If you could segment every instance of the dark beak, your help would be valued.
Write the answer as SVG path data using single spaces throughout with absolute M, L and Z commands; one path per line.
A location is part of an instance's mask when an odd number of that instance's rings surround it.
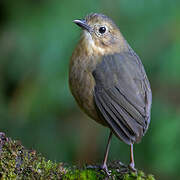
M 74 20 L 73 22 L 83 29 L 89 31 L 90 33 L 91 29 L 90 27 L 87 23 L 86 20 Z

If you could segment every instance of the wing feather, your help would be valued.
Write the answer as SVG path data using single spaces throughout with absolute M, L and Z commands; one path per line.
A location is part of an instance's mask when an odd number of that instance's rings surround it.
M 93 71 L 93 75 L 95 79 L 96 84 L 94 94 L 95 103 L 102 117 L 105 119 L 109 126 L 119 138 L 128 144 L 132 142 L 139 142 L 142 137 L 146 131 L 150 121 L 151 93 L 149 82 L 146 75 L 142 64 L 138 63 L 140 62 L 135 59 L 139 57 L 133 55 L 129 53 L 121 53 L 112 55 L 104 56 L 101 62 L 97 65 L 95 70 Z
M 95 96 L 96 105 L 97 105 L 99 110 L 103 115 L 103 116 L 106 120 L 112 129 L 114 133 L 124 141 L 125 143 L 130 144 L 131 142 L 129 138 L 125 132 L 119 124 L 120 122 L 117 124 L 115 121 L 115 119 L 113 115 L 112 117 L 112 112 L 110 112 L 110 110 L 108 106 L 106 104 L 102 99 L 101 96 Z

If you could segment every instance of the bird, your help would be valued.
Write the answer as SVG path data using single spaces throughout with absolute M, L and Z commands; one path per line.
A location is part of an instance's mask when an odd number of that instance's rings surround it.
M 136 171 L 134 158 L 133 147 L 134 143 L 139 143 L 147 131 L 150 123 L 150 119 L 152 99 L 152 93 L 149 80 L 148 79 L 143 65 L 139 57 L 130 46 L 120 31 L 120 28 L 115 24 L 111 18 L 103 14 L 95 13 L 91 13 L 83 19 L 77 19 L 72 21 L 82 29 L 80 39 L 75 48 L 70 59 L 69 70 L 69 84 L 70 90 L 81 110 L 91 118 L 97 122 L 110 129 L 110 131 L 105 153 L 103 163 L 101 167 L 104 171 L 108 173 L 107 161 L 112 137 L 114 135 L 126 144 L 130 146 L 130 160 L 129 167 L 132 171 Z

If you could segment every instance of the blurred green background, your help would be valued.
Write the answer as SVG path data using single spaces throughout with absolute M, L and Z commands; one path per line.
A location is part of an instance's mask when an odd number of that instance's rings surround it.
M 180 175 L 179 168 L 180 170 L 180 0 L 153 0 L 149 1 L 141 0 L 116 0 L 112 1 L 106 0 L 93 0 L 87 1 L 81 0 L 77 1 L 71 0 L 20 0 L 16 1 L 8 0 L 0 0 L 0 130 L 13 138 L 21 140 L 24 145 L 28 148 L 36 149 L 49 159 L 57 161 L 67 162 L 71 164 L 93 163 L 102 161 L 109 130 L 88 119 L 79 109 L 70 93 L 68 86 L 68 65 L 73 49 L 79 38 L 80 34 L 80 29 L 71 22 L 75 19 L 82 18 L 89 13 L 94 12 L 98 12 L 103 13 L 111 17 L 118 25 L 121 31 L 131 46 L 141 58 L 151 83 L 153 94 L 153 100 L 151 124 L 147 133 L 140 144 L 135 146 L 135 155 L 136 167 L 144 170 L 148 173 L 153 173 L 157 178 L 162 180 L 177 179 Z M 118 159 L 125 163 L 129 163 L 129 147 L 114 137 L 111 148 L 109 161 Z

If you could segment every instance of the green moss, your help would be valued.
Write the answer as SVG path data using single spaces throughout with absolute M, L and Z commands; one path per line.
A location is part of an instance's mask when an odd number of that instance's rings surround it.
M 86 179 L 91 180 L 97 180 L 98 178 L 97 172 L 96 172 L 92 170 L 71 170 L 63 176 L 63 180 L 88 180 Z
M 49 160 L 48 161 L 34 150 L 27 150 L 23 147 L 19 141 L 15 141 L 10 139 L 4 138 L 4 140 L 1 139 L 0 160 L 0 175 L 1 179 L 53 179 L 60 179 L 62 176 L 66 171 L 66 169 L 64 168 L 62 163 L 57 164 Z
M 128 167 L 127 167 L 118 161 L 109 164 L 109 169 L 111 172 L 111 176 L 108 178 L 104 171 L 97 169 L 88 169 L 85 165 L 83 168 L 73 167 L 74 168 L 64 166 L 63 163 L 56 163 L 45 159 L 42 155 L 38 153 L 34 150 L 28 150 L 23 147 L 20 142 L 5 137 L 4 133 L 0 133 L 0 180 L 19 180 L 23 179 L 30 180 L 36 179 L 41 180 L 52 180 L 56 179 L 69 180 L 100 180 L 105 179 L 122 180 L 156 180 L 152 175 L 145 175 L 143 171 L 138 171 L 138 173 L 131 172 Z
M 103 171 L 92 170 L 86 169 L 79 170 L 75 169 L 70 169 L 72 170 L 68 170 L 68 172 L 64 175 L 62 179 L 65 180 L 100 180 L 104 179 L 103 180 L 107 178 L 107 176 Z M 153 176 L 154 175 L 148 175 L 146 176 L 143 171 L 138 171 L 138 173 L 130 172 L 128 169 L 128 172 L 124 173 L 118 171 L 120 170 L 117 169 L 111 169 L 111 176 L 107 179 L 118 180 L 155 180 Z
M 124 175 L 123 180 L 154 180 L 156 179 L 152 176 L 154 175 L 147 175 L 147 176 L 143 173 L 145 172 L 139 171 L 136 173 L 132 172 Z

